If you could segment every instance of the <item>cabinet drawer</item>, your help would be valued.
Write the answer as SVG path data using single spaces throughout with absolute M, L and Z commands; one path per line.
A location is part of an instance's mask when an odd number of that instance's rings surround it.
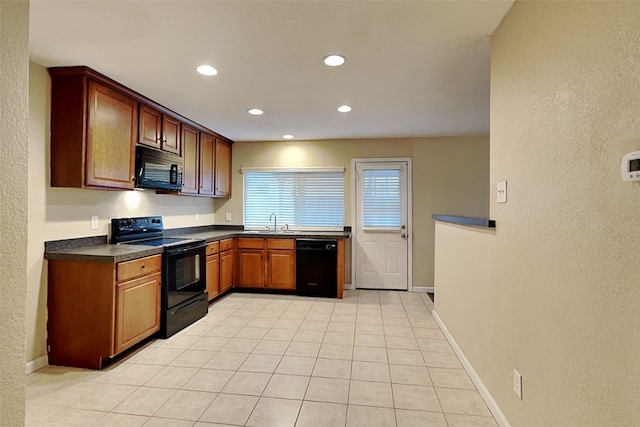
M 261 238 L 238 238 L 237 241 L 238 248 L 255 249 L 263 249 L 265 246 L 265 239 Z
M 285 249 L 290 250 L 295 249 L 295 239 L 287 238 L 285 239 L 268 239 L 267 242 L 267 248 L 270 249 Z
M 233 239 L 224 239 L 226 240 L 221 240 L 219 243 L 219 249 L 220 251 L 224 251 L 228 250 L 233 249 Z
M 117 274 L 116 279 L 118 283 L 126 280 L 160 271 L 161 269 L 161 254 L 149 257 L 123 262 L 117 264 Z
M 215 242 L 208 244 L 206 248 L 206 254 L 207 256 L 215 254 L 219 252 L 219 242 Z

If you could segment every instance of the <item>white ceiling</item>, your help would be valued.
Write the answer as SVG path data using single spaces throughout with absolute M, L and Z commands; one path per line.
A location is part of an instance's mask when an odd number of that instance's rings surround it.
M 31 0 L 30 59 L 45 66 L 87 65 L 200 124 L 234 140 L 278 140 L 288 133 L 299 139 L 374 138 L 489 134 L 489 63 L 491 34 L 510 7 L 514 0 L 488 1 L 239 1 L 133 1 L 129 0 L 81 1 Z M 330 68 L 321 63 L 324 56 L 334 53 L 345 55 L 348 61 L 342 67 Z M 196 65 L 208 62 L 220 71 L 216 77 L 202 77 L 195 72 Z M 254 106 L 265 111 L 263 116 L 250 116 L 246 111 Z M 350 113 L 338 113 L 335 108 L 346 103 L 354 108 Z

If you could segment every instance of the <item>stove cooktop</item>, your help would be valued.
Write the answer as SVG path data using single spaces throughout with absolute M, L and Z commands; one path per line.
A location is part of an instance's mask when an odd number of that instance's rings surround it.
M 134 245 L 151 246 L 156 246 L 154 247 L 163 246 L 170 246 L 186 244 L 196 242 L 190 239 L 177 238 L 173 238 L 161 237 L 163 238 L 158 238 L 147 240 L 128 242 L 126 244 Z

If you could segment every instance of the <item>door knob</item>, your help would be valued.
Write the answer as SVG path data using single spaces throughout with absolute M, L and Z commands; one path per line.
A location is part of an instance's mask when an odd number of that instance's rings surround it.
M 406 239 L 406 237 L 407 237 L 405 233 L 402 233 L 401 236 L 401 238 Z

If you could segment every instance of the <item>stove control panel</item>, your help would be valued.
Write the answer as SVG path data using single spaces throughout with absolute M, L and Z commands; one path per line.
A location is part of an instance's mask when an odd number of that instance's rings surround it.
M 161 216 L 150 216 L 148 217 L 122 218 L 113 218 L 111 221 L 111 239 L 112 243 L 121 243 L 125 241 L 129 241 L 135 239 L 139 239 L 160 236 L 163 234 L 163 220 Z

